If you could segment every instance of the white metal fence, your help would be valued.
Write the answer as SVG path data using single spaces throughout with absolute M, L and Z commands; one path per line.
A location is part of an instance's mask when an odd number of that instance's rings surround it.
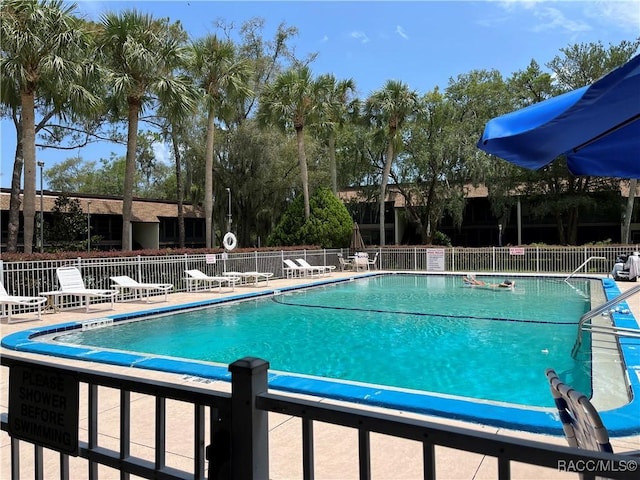
M 0 262 L 0 277 L 10 295 L 36 296 L 41 292 L 59 289 L 55 272 L 58 267 L 73 265 L 79 267 L 88 288 L 111 288 L 110 276 L 127 275 L 141 282 L 172 283 L 176 292 L 186 291 L 185 270 L 198 268 L 209 275 L 218 275 L 232 271 L 257 271 L 274 273 L 274 278 L 284 278 L 283 259 L 304 258 L 313 265 L 334 265 L 339 269 L 338 253 L 348 257 L 350 252 L 345 249 L 324 249 L 318 250 L 234 252 L 221 254 L 208 254 L 83 258 L 52 260 Z M 639 250 L 637 245 L 617 246 L 545 247 L 440 248 L 416 247 L 393 247 L 367 250 L 370 256 L 378 252 L 377 268 L 382 270 L 401 271 L 405 270 L 494 273 L 571 273 L 579 269 L 579 273 L 606 274 L 610 272 L 617 256 Z M 61 307 L 75 307 L 78 300 L 71 297 L 62 299 Z M 591 257 L 598 257 L 584 265 Z

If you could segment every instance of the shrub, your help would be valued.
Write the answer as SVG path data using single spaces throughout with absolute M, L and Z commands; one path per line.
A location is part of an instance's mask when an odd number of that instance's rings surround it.
M 442 232 L 438 231 L 436 231 L 433 237 L 432 244 L 435 245 L 450 247 L 452 246 L 451 240 L 447 235 Z
M 321 187 L 310 198 L 310 218 L 305 221 L 303 197 L 299 196 L 293 201 L 276 226 L 268 239 L 268 246 L 314 245 L 318 245 L 322 248 L 340 248 L 348 246 L 353 226 L 353 222 L 344 204 L 327 188 Z

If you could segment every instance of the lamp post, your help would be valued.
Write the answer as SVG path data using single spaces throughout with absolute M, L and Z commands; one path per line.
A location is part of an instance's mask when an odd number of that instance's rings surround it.
M 87 251 L 90 252 L 91 246 L 91 234 L 90 215 L 90 210 L 91 202 L 92 201 L 88 200 L 87 205 Z
M 211 238 L 211 243 L 212 247 L 215 246 L 216 237 L 215 233 L 216 231 L 216 227 L 215 222 L 216 224 L 215 205 L 215 190 L 212 194 L 212 198 L 211 203 L 212 201 L 211 223 L 211 232 L 210 230 Z
M 226 188 L 226 189 L 228 193 L 228 226 L 227 231 L 230 232 L 231 230 L 232 219 L 231 206 L 231 192 L 230 188 Z
M 502 224 L 498 224 L 499 236 L 499 247 L 502 247 Z
M 40 230 L 39 234 L 40 238 L 40 253 L 42 253 L 44 245 L 43 236 L 44 229 L 43 216 L 43 173 L 44 161 L 38 161 L 37 164 L 40 169 Z

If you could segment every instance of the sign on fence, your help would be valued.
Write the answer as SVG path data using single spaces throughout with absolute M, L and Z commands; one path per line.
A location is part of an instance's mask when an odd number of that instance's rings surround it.
M 509 255 L 515 256 L 519 255 L 521 256 L 525 255 L 525 248 L 519 247 L 511 247 L 513 248 L 509 248 Z
M 445 249 L 433 249 L 429 248 L 431 249 L 427 249 L 427 271 L 445 271 Z
M 216 255 L 214 254 L 206 254 L 205 256 L 205 260 L 206 264 L 215 264 L 216 262 Z
M 15 365 L 10 368 L 9 382 L 9 432 L 11 436 L 64 453 L 74 456 L 78 456 L 78 426 L 79 384 L 75 375 L 46 368 Z

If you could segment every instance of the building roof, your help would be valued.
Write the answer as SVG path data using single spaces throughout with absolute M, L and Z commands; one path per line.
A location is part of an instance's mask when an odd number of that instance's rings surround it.
M 362 189 L 357 187 L 344 189 L 338 192 L 338 197 L 344 202 L 356 201 L 359 202 L 377 202 L 377 198 L 367 198 L 364 194 Z M 394 208 L 401 208 L 405 206 L 405 197 L 401 195 L 395 185 L 389 185 L 386 194 L 386 201 L 394 201 Z M 488 191 L 487 187 L 483 186 L 476 187 L 469 185 L 465 187 L 465 194 L 466 198 L 484 198 L 488 197 Z M 375 191 L 376 195 L 380 188 L 376 187 Z
M 178 218 L 178 207 L 177 202 L 134 198 L 132 206 L 132 221 L 143 223 L 159 223 L 159 217 L 168 218 Z M 97 215 L 122 215 L 122 209 L 123 199 L 115 197 L 104 197 L 69 194 L 69 198 L 79 200 L 82 211 Z M 42 197 L 42 211 L 51 212 L 55 205 L 55 201 L 62 193 L 56 192 L 44 191 Z M 183 203 L 184 218 L 202 218 L 204 214 L 203 208 L 198 205 Z M 0 210 L 9 210 L 10 194 L 10 189 L 3 189 L 0 193 Z M 40 211 L 40 194 L 39 191 L 36 200 L 36 211 Z
M 380 187 L 375 186 L 371 187 L 354 187 L 346 188 L 338 192 L 338 196 L 343 202 L 347 203 L 351 201 L 356 201 L 360 203 L 373 202 L 377 202 L 377 194 Z M 401 208 L 405 206 L 405 197 L 400 193 L 395 185 L 389 185 L 386 194 L 386 201 L 394 201 L 394 208 Z M 483 185 L 478 186 L 468 185 L 465 188 L 465 198 L 488 198 L 488 188 Z M 619 183 L 621 197 L 628 198 L 630 188 L 628 180 L 621 180 Z M 364 191 L 371 191 L 372 187 L 375 197 L 367 197 Z M 635 196 L 640 198 L 640 182 L 638 182 Z

